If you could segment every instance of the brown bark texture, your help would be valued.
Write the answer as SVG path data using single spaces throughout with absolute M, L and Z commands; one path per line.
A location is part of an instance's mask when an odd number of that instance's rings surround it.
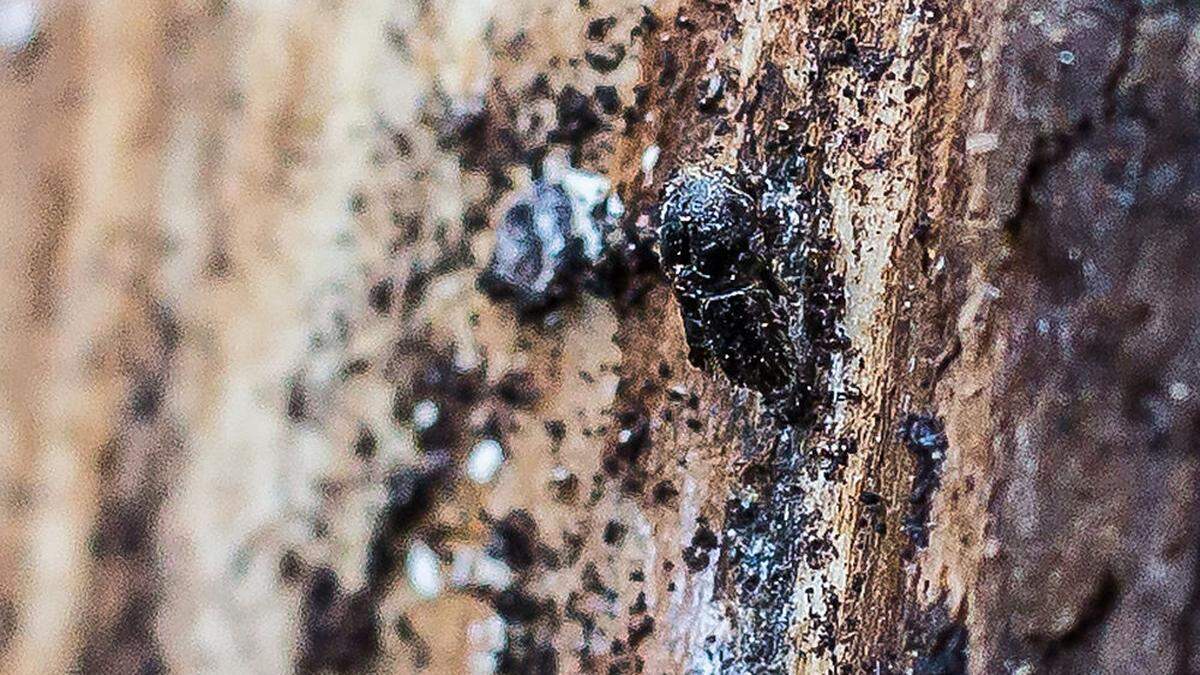
M 1191 0 L 654 0 L 0 0 L 0 204 L 6 217 L 0 279 L 0 672 L 1200 673 L 1200 272 L 1200 5 Z M 675 218 L 664 204 L 693 188 L 702 175 L 735 216 Z M 547 226 L 605 219 L 597 256 L 553 247 Z M 527 252 L 523 275 L 554 272 L 549 288 L 506 290 L 495 274 L 504 250 Z M 565 201 L 581 185 L 600 185 L 611 217 Z M 683 263 L 672 257 L 671 233 L 685 240 Z

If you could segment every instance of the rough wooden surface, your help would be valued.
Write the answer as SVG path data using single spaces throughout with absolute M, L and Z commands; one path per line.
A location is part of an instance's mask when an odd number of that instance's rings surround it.
M 5 53 L 0 120 L 6 165 L 0 196 L 7 217 L 0 305 L 0 658 L 3 672 L 174 670 L 184 672 L 383 671 L 746 672 L 975 672 L 1189 672 L 1200 670 L 1196 615 L 1194 276 L 1200 173 L 1200 17 L 1194 4 L 1020 1 L 982 3 L 695 1 L 339 2 L 126 1 L 39 4 L 36 38 Z M 503 212 L 543 168 L 559 161 L 608 176 L 625 205 L 625 235 L 643 246 L 653 237 L 660 186 L 677 167 L 705 162 L 754 175 L 789 160 L 816 246 L 805 308 L 831 316 L 807 417 L 785 421 L 757 394 L 690 365 L 677 304 L 643 249 L 625 259 L 608 296 L 587 294 L 533 321 L 478 288 Z M 910 453 L 898 431 L 911 414 L 945 425 L 945 461 Z M 497 440 L 506 458 L 495 479 L 479 485 L 464 474 L 473 447 Z M 612 86 L 621 106 L 603 111 L 595 87 Z M 431 563 L 440 587 L 420 577 Z

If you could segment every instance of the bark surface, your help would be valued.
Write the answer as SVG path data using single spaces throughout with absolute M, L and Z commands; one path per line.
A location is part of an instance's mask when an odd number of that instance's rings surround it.
M 1196 433 L 1200 410 L 1200 276 L 1200 8 L 1194 2 L 733 0 L 449 2 L 230 2 L 115 0 L 38 3 L 33 35 L 2 53 L 0 202 L 9 218 L 0 274 L 0 672 L 508 671 L 513 672 L 1200 672 Z M 792 192 L 804 242 L 774 252 L 808 271 L 794 310 L 812 343 L 802 415 L 690 362 L 679 305 L 653 251 L 661 187 L 686 166 L 724 167 L 754 186 L 781 180 Z M 531 317 L 479 285 L 507 209 L 543 173 L 563 164 L 607 177 L 625 207 L 602 286 Z M 472 480 L 472 460 L 497 441 L 505 458 L 494 478 Z

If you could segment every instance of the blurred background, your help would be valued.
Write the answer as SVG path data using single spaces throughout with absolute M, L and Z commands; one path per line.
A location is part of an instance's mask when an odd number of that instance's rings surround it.
M 599 555 L 605 578 L 633 573 L 614 543 L 650 522 L 592 481 L 601 472 L 597 438 L 614 424 L 618 324 L 608 302 L 589 296 L 530 329 L 511 306 L 489 302 L 475 282 L 492 249 L 492 224 L 549 160 L 604 174 L 635 78 L 641 3 L 533 1 L 4 0 L 0 5 L 3 245 L 0 289 L 0 651 L 2 672 L 286 672 L 291 670 L 479 672 L 547 670 L 557 661 L 550 634 L 573 646 L 598 629 L 625 639 L 627 615 L 602 593 L 578 592 L 578 568 Z M 564 607 L 577 618 L 558 631 Z M 613 521 L 623 507 L 636 518 Z

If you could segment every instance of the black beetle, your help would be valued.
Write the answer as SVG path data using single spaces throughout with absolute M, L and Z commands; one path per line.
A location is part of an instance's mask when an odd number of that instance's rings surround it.
M 754 190 L 728 169 L 691 166 L 678 170 L 664 187 L 659 214 L 659 242 L 662 265 L 670 278 L 680 307 L 689 349 L 689 360 L 698 367 L 717 366 L 735 383 L 767 394 L 788 389 L 798 372 L 797 330 L 789 330 L 794 304 L 790 291 L 779 282 L 773 271 L 767 233 L 760 223 Z

